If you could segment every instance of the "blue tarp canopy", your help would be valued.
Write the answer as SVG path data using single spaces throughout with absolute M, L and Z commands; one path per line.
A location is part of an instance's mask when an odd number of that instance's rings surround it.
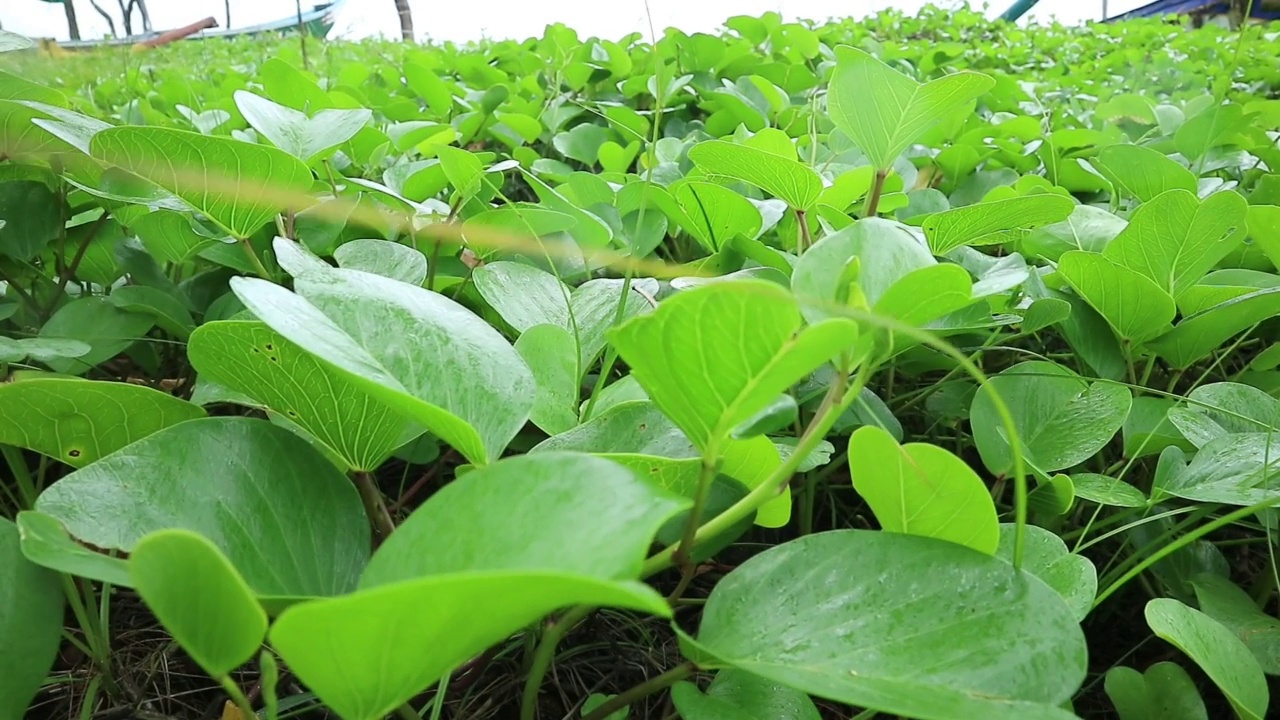
M 1144 17 L 1154 17 L 1172 14 L 1226 14 L 1229 9 L 1229 3 L 1222 0 L 1157 0 L 1149 4 L 1119 15 L 1107 18 L 1107 22 Z M 1264 19 L 1280 19 L 1280 10 L 1264 10 L 1262 0 L 1254 0 L 1250 17 Z

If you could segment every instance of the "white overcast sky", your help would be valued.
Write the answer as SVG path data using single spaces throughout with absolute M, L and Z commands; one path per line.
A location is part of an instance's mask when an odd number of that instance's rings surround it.
M 539 34 L 547 23 L 560 21 L 577 29 L 580 34 L 614 39 L 633 31 L 647 31 L 645 0 L 411 0 L 418 35 L 439 40 L 467 41 L 484 37 L 521 39 Z M 789 18 L 823 19 L 834 16 L 863 16 L 891 6 L 914 12 L 927 0 L 648 0 L 648 10 L 658 31 L 671 25 L 687 32 L 715 30 L 729 16 L 777 11 Z M 64 10 L 59 4 L 34 0 L 0 0 L 0 23 L 5 29 L 35 37 L 67 38 Z M 350 38 L 399 34 L 393 0 L 344 0 L 332 35 Z M 148 0 L 153 26 L 158 30 L 181 26 L 212 15 L 225 26 L 225 0 Z M 295 13 L 295 0 L 229 0 L 233 28 L 280 19 Z M 1042 0 L 1030 16 L 1043 22 L 1055 17 L 1066 24 L 1101 18 L 1104 0 Z M 87 0 L 74 0 L 82 35 L 85 39 L 105 35 L 108 27 Z M 1108 0 L 1110 15 L 1144 5 L 1151 0 Z M 1006 9 L 1014 0 L 989 0 L 987 13 L 994 16 Z M 120 21 L 115 0 L 97 0 L 100 5 Z M 956 7 L 962 0 L 934 0 L 941 7 Z M 303 0 L 304 11 L 321 0 Z

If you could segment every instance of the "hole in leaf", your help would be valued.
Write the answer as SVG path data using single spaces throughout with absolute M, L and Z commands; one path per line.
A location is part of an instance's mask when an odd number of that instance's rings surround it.
M 82 451 L 78 449 L 72 449 L 68 450 L 67 455 L 71 458 L 78 458 L 82 456 Z

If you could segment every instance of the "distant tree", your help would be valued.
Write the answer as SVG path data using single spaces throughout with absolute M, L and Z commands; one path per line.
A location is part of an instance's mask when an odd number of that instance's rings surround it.
M 414 28 L 412 15 L 408 0 L 395 0 L 395 4 L 399 19 L 402 37 L 402 41 L 412 41 L 414 38 Z
M 90 3 L 94 10 L 102 16 L 107 23 L 112 36 L 118 36 L 113 18 L 94 0 L 89 0 Z M 66 4 L 71 5 L 70 1 L 68 0 Z
M 44 2 L 63 5 L 64 10 L 67 21 L 70 39 L 77 40 L 81 39 L 75 8 L 71 0 L 43 0 Z

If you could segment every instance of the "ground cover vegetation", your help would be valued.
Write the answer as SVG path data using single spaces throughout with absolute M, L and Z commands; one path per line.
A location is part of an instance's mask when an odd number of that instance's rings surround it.
M 995 25 L 972 11 L 817 24 L 735 16 L 722 33 L 595 40 L 553 24 L 541 38 L 466 46 L 247 40 L 179 43 L 153 52 L 50 56 L 0 34 L 0 412 L 0 718 L 551 718 L 1162 718 L 1266 718 L 1280 663 L 1276 547 L 1280 355 L 1280 33 L 1267 25 L 1236 32 L 1154 21 L 1077 28 Z

